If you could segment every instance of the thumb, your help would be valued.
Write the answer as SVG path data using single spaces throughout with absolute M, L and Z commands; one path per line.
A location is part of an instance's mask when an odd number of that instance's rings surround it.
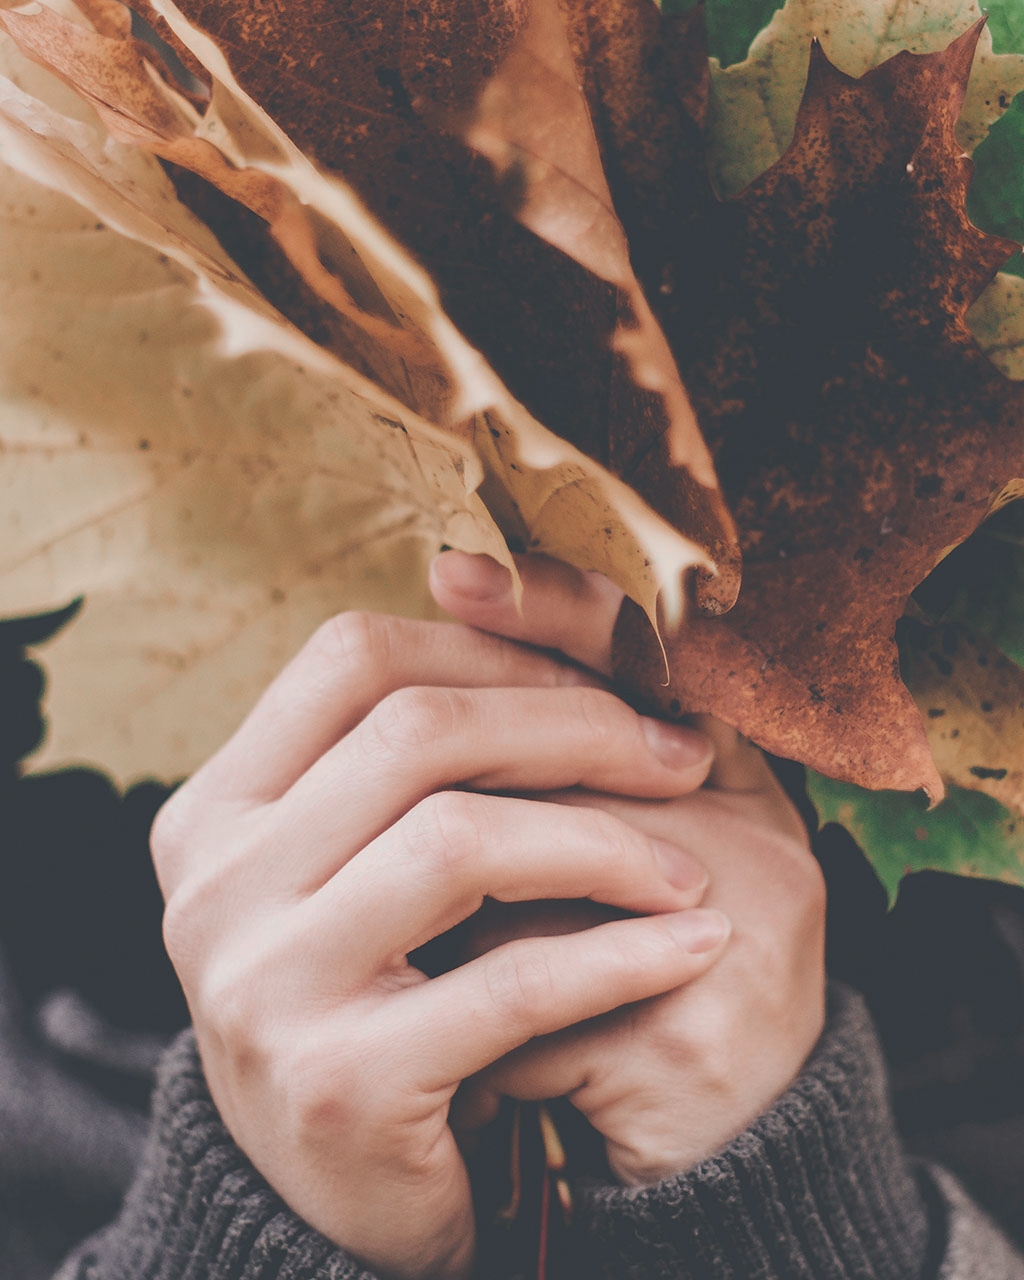
M 465 624 L 537 647 L 551 649 L 607 678 L 612 675 L 612 637 L 623 593 L 600 574 L 584 572 L 542 554 L 518 555 L 514 558 L 524 587 L 521 611 L 516 608 L 509 572 L 489 557 L 451 550 L 442 553 L 431 563 L 430 586 L 436 602 Z M 715 747 L 715 761 L 709 783 L 720 790 L 745 792 L 771 789 L 775 782 L 760 752 L 731 727 L 709 716 L 694 717 L 694 723 L 711 738 Z
M 514 557 L 523 585 L 521 613 L 516 607 L 509 572 L 489 557 L 448 550 L 434 559 L 430 572 L 430 587 L 437 603 L 467 625 L 542 648 L 552 649 L 604 676 L 611 676 L 612 633 L 623 596 L 621 591 L 600 574 L 584 572 L 538 553 Z

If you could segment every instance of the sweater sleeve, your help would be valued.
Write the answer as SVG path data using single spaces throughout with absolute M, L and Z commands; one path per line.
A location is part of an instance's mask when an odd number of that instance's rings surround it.
M 109 1228 L 87 1241 L 66 1260 L 54 1280 L 242 1280 L 377 1280 L 372 1274 L 291 1211 L 232 1140 L 208 1092 L 194 1037 L 190 1031 L 183 1033 L 164 1057 L 158 1075 L 152 1128 L 136 1178 L 117 1220 Z
M 827 1030 L 801 1076 L 778 1102 L 724 1150 L 686 1173 L 649 1188 L 592 1187 L 583 1194 L 579 1224 L 593 1259 L 582 1274 L 625 1280 L 955 1280 L 1024 1280 L 1024 1262 L 946 1173 L 907 1161 L 897 1139 L 887 1101 L 884 1066 L 870 1020 L 860 998 L 840 987 L 832 992 Z M 67 1259 L 56 1280 L 375 1280 L 370 1273 L 290 1211 L 230 1138 L 208 1093 L 194 1040 L 188 1032 L 169 1051 L 160 1071 L 152 1131 L 141 1166 L 118 1221 Z
M 800 1076 L 776 1104 L 723 1150 L 685 1173 L 647 1188 L 598 1187 L 583 1196 L 584 1228 L 597 1247 L 594 1257 L 603 1260 L 593 1274 L 631 1280 L 842 1280 L 860 1276 L 878 1280 L 1024 1280 L 1024 1261 L 948 1173 L 908 1159 L 901 1148 L 889 1105 L 885 1068 L 871 1020 L 860 996 L 836 985 L 831 989 L 826 1031 Z

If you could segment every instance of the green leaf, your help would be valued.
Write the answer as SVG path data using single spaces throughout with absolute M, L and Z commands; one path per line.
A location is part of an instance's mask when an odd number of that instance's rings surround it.
M 754 38 L 771 20 L 774 13 L 782 6 L 775 0 L 710 0 L 707 9 L 709 55 L 718 59 L 722 68 L 744 60 Z
M 706 0 L 706 18 L 709 55 L 717 59 L 723 68 L 745 59 L 751 43 L 758 32 L 770 22 L 776 10 L 782 7 L 782 0 Z M 699 0 L 663 0 L 662 11 L 669 15 L 683 13 L 693 8 Z
M 1024 884 L 1024 822 L 987 795 L 950 786 L 945 800 L 930 812 L 922 795 L 902 792 L 872 792 L 807 771 L 808 793 L 822 823 L 835 822 L 848 830 L 869 859 L 893 904 L 901 877 L 920 870 L 936 870 Z
M 985 7 L 988 14 L 988 26 L 992 36 L 993 50 L 996 54 L 1013 53 L 1024 53 L 1024 9 L 1019 0 L 990 0 Z
M 967 207 L 968 214 L 974 224 L 985 231 L 1019 241 L 1024 241 L 1024 94 L 1018 94 L 1002 117 L 991 128 L 988 135 L 979 145 L 974 153 L 975 173 L 968 192 Z M 1018 252 L 1001 270 L 1024 276 L 1024 254 Z

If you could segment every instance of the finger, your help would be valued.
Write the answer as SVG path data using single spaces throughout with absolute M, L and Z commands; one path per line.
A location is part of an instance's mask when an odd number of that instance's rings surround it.
M 687 722 L 707 735 L 714 748 L 714 759 L 708 778 L 708 785 L 718 790 L 732 792 L 758 792 L 775 786 L 775 779 L 761 751 L 740 734 L 735 728 L 709 715 L 696 715 L 687 718 Z
M 586 899 L 639 913 L 672 912 L 697 905 L 707 883 L 707 872 L 693 856 L 668 843 L 651 838 L 613 816 L 596 809 L 572 808 L 532 800 L 442 791 L 428 798 L 348 863 L 301 908 L 305 920 L 299 925 L 321 964 L 359 985 L 373 978 L 398 955 L 407 954 L 471 916 L 489 898 L 505 903 L 556 899 Z
M 551 790 L 582 785 L 591 790 L 658 798 L 680 795 L 702 785 L 712 758 L 707 740 L 694 730 L 642 717 L 608 692 L 582 688 L 458 689 L 404 688 L 388 696 L 350 733 L 318 760 L 276 805 L 270 820 L 278 840 L 303 852 L 302 880 L 321 884 L 351 856 L 432 792 L 461 785 L 491 791 Z
M 718 958 L 729 933 L 728 920 L 720 912 L 701 909 L 613 922 L 572 935 L 526 939 L 508 943 L 460 968 L 397 994 L 388 1004 L 388 1017 L 406 1026 L 422 1062 L 424 1087 L 440 1091 L 479 1071 L 527 1041 L 671 989 L 702 975 Z
M 737 887 L 763 882 L 766 867 L 774 867 L 773 878 L 781 886 L 788 879 L 780 870 L 780 858 L 785 864 L 795 856 L 801 864 L 811 858 L 806 828 L 785 793 L 772 777 L 772 787 L 743 797 L 726 795 L 706 787 L 666 804 L 655 804 L 622 796 L 589 796 L 582 790 L 570 790 L 545 799 L 564 806 L 596 806 L 658 839 L 672 843 L 708 866 L 711 879 L 704 901 L 709 905 L 723 905 L 736 898 Z M 767 904 L 773 895 L 762 890 L 759 897 Z M 759 879 L 751 878 L 751 866 Z
M 522 612 L 516 608 L 508 572 L 489 557 L 449 551 L 434 559 L 430 573 L 431 590 L 439 604 L 466 624 L 544 648 L 553 649 L 605 676 L 611 674 L 612 632 L 623 595 L 600 574 L 585 573 L 541 554 L 515 557 L 523 585 Z M 694 717 L 692 722 L 708 734 L 715 746 L 715 761 L 708 780 L 711 786 L 730 791 L 753 791 L 766 785 L 770 773 L 759 752 L 730 726 L 709 716 Z
M 596 573 L 586 573 L 538 553 L 515 557 L 523 588 L 521 611 L 516 607 L 509 573 L 489 557 L 449 551 L 437 556 L 430 568 L 430 586 L 435 599 L 447 611 L 469 625 L 543 648 L 553 649 L 605 676 L 611 675 L 612 634 L 623 595 L 609 580 Z
M 446 623 L 425 623 L 370 613 L 354 612 L 337 616 L 323 625 L 276 679 L 232 738 L 188 783 L 189 790 L 224 799 L 270 800 L 280 795 L 387 694 L 406 685 L 447 686 L 557 687 L 588 682 L 582 672 L 500 638 Z
M 594 1064 L 608 1058 L 609 1020 L 620 1015 L 613 1013 L 532 1040 L 502 1057 L 466 1083 L 453 1100 L 449 1123 L 455 1131 L 474 1131 L 494 1119 L 503 1097 L 522 1101 L 541 1101 L 554 1098 L 568 1098 L 592 1081 Z

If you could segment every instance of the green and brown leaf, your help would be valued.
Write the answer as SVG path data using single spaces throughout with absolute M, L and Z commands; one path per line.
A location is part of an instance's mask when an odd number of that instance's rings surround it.
M 1002 376 L 980 350 L 965 323 L 965 312 L 1016 246 L 978 232 L 967 220 L 963 200 L 971 171 L 954 134 L 979 29 L 976 25 L 940 54 L 899 54 L 856 81 L 836 70 L 816 45 L 792 145 L 772 169 L 719 209 L 695 244 L 715 246 L 710 270 L 683 245 L 674 265 L 678 285 L 661 311 L 741 533 L 745 570 L 738 606 L 718 623 L 695 623 L 671 643 L 673 683 L 659 695 L 659 705 L 718 713 L 766 748 L 847 781 L 942 794 L 921 720 L 899 676 L 894 631 L 908 597 L 948 549 L 968 537 L 988 513 L 1006 484 L 1024 472 L 1024 388 Z M 620 667 L 633 688 L 654 690 L 661 651 L 627 615 L 619 630 Z

